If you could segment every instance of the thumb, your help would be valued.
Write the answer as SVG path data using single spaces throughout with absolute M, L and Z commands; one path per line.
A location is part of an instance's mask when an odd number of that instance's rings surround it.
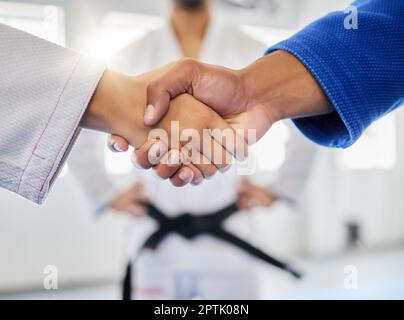
M 154 105 L 152 104 L 148 104 L 148 105 L 145 112 L 144 119 L 144 123 L 148 126 L 152 126 L 156 124 L 164 117 L 167 112 L 169 107 L 170 97 L 164 99 L 163 98 L 157 99 L 155 99 L 159 102 Z
M 194 78 L 198 75 L 197 71 L 201 64 L 197 61 L 189 58 L 185 58 L 176 63 L 166 72 L 159 78 L 148 85 L 147 92 L 147 106 L 144 118 L 144 123 L 149 126 L 155 125 L 157 123 L 165 116 L 169 108 L 170 101 L 179 95 L 185 93 L 193 94 L 193 86 Z
M 108 135 L 107 140 L 107 145 L 110 150 L 114 152 L 125 152 L 129 149 L 129 145 L 128 141 L 124 138 L 118 135 Z

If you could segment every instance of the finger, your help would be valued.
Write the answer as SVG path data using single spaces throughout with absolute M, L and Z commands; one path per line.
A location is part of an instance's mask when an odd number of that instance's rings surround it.
M 250 209 L 254 209 L 253 208 L 261 206 L 261 204 L 259 200 L 255 198 L 250 198 L 248 201 L 248 205 Z
M 191 185 L 196 186 L 200 185 L 203 182 L 204 178 L 203 172 L 198 168 L 194 165 L 193 164 L 189 164 L 185 166 L 189 168 L 192 170 L 193 174 L 193 178 L 191 182 Z
M 129 190 L 128 195 L 128 201 L 131 202 L 135 202 L 141 204 L 148 203 L 150 202 L 148 197 L 144 194 L 143 187 L 137 184 Z
M 170 178 L 182 167 L 181 158 L 181 153 L 177 150 L 170 150 L 161 160 L 161 162 L 157 165 L 153 167 L 156 173 L 161 179 L 165 180 Z
M 239 195 L 237 201 L 238 206 L 242 209 L 245 210 L 251 209 L 249 207 L 249 202 L 248 197 L 247 197 L 243 195 Z
M 192 182 L 194 177 L 194 173 L 193 172 L 190 168 L 186 166 L 182 166 L 178 171 L 170 180 L 173 185 L 177 187 L 182 187 Z
M 179 151 L 174 149 L 169 152 L 166 156 L 162 158 L 160 164 L 154 167 L 158 176 L 163 179 L 171 178 L 177 181 L 181 180 L 186 183 L 190 183 L 193 185 L 198 185 L 202 183 L 204 179 L 204 175 L 202 171 L 197 167 L 191 163 L 184 164 L 183 154 Z M 184 166 L 188 168 L 192 171 L 193 175 L 191 182 L 188 182 L 188 176 L 180 169 Z M 188 173 L 188 170 L 185 171 Z
M 176 181 L 182 180 L 186 184 L 190 183 L 193 185 L 198 185 L 203 182 L 204 177 L 202 172 L 198 168 L 191 164 L 187 164 L 186 167 L 192 171 L 193 175 L 191 182 L 188 181 L 189 179 L 187 175 L 184 175 L 183 171 L 179 170 L 184 166 L 181 152 L 177 150 L 170 150 L 161 160 L 159 164 L 154 167 L 157 175 L 164 180 L 167 179 L 172 178 Z M 178 173 L 177 177 L 173 177 Z M 185 171 L 188 173 L 188 170 Z
M 143 145 L 135 151 L 132 160 L 134 164 L 144 169 L 150 169 L 153 165 L 157 165 L 160 161 L 163 156 L 167 153 L 167 146 L 163 141 L 149 140 Z
M 243 178 L 240 183 L 238 189 L 239 192 L 242 193 L 248 193 L 251 189 L 252 185 L 249 179 L 247 178 Z
M 188 158 L 188 159 L 183 156 L 184 160 L 182 161 L 188 165 L 191 164 L 198 169 L 204 179 L 210 179 L 216 174 L 218 170 L 216 166 L 211 163 L 205 156 L 198 152 L 194 152 L 196 153 L 191 157 L 193 158 Z M 182 149 L 182 154 L 186 154 L 188 150 L 186 146 L 185 145 Z
M 150 147 L 150 148 L 148 152 L 148 160 L 152 165 L 156 165 L 160 163 L 161 159 L 165 156 L 168 151 L 168 147 L 167 144 L 160 140 L 156 142 Z
M 162 102 L 158 104 L 158 107 L 156 107 L 152 104 L 147 105 L 145 112 L 144 119 L 144 123 L 149 126 L 152 126 L 159 122 L 165 115 L 167 113 L 169 106 L 170 97 L 169 95 L 165 95 L 167 98 Z
M 135 183 L 130 189 L 130 191 L 134 193 L 135 194 L 143 194 L 144 185 L 142 181 L 139 181 Z
M 237 191 L 239 192 L 237 193 L 241 193 L 240 194 L 246 191 L 247 188 L 246 188 L 244 180 L 242 180 L 238 187 Z
M 135 216 L 145 216 L 147 213 L 147 211 L 145 207 L 140 205 L 134 204 L 128 204 L 125 209 L 125 211 Z
M 147 89 L 147 106 L 144 118 L 144 123 L 149 126 L 154 125 L 161 120 L 168 111 L 170 100 L 183 93 L 188 93 L 192 94 L 193 89 L 192 88 L 193 79 L 198 75 L 197 71 L 199 68 L 199 62 L 190 58 L 186 59 L 183 59 L 176 63 L 173 67 L 157 80 L 150 83 Z
M 124 138 L 120 136 L 116 135 L 108 135 L 107 138 L 107 145 L 110 150 L 114 152 L 125 152 L 129 149 L 129 145 L 128 141 Z
M 246 160 L 248 153 L 248 145 L 242 137 L 238 131 L 233 128 L 225 121 L 220 117 L 216 115 L 211 122 L 210 129 L 210 134 L 214 140 L 230 153 L 234 158 L 240 161 Z
M 139 197 L 138 197 L 137 201 L 142 203 L 145 204 L 150 203 L 150 198 L 144 195 L 143 195 Z
M 205 159 L 209 161 L 208 163 L 202 163 L 207 164 L 212 163 L 219 171 L 224 172 L 228 170 L 232 164 L 233 158 L 231 154 L 212 138 L 204 138 L 202 141 L 202 147 L 201 153 L 204 155 Z
M 149 161 L 148 157 L 148 153 L 149 149 L 157 142 L 154 140 L 149 140 L 139 148 L 135 150 L 134 151 L 131 159 L 134 166 L 138 168 L 149 169 L 153 166 L 152 165 Z
M 244 185 L 251 184 L 251 180 L 249 178 L 245 177 L 241 180 L 241 185 Z

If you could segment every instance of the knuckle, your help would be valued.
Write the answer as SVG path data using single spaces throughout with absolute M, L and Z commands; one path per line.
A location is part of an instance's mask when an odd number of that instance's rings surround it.
M 199 62 L 195 59 L 187 57 L 186 58 L 182 58 L 179 62 L 179 66 L 186 69 L 192 69 L 199 65 Z

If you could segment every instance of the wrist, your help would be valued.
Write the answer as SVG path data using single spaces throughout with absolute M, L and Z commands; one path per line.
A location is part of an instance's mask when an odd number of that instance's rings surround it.
M 113 81 L 110 80 L 112 76 L 111 72 L 107 69 L 102 76 L 93 95 L 89 104 L 86 111 L 83 116 L 80 123 L 80 127 L 90 129 L 109 132 L 111 131 L 111 107 L 110 109 L 111 101 L 110 88 Z
M 277 51 L 261 58 L 241 71 L 244 85 L 248 94 L 248 108 L 260 107 L 265 109 L 268 116 L 273 123 L 283 119 L 316 115 L 328 113 L 334 110 L 333 109 L 318 83 L 304 65 L 295 57 L 291 54 L 285 51 Z
M 137 147 L 145 141 L 146 137 L 146 130 L 143 124 L 143 115 L 145 107 L 146 85 L 136 78 L 127 76 L 110 70 L 107 70 L 102 77 L 83 117 L 80 124 L 81 127 L 118 135 L 122 136 L 129 141 L 131 145 Z

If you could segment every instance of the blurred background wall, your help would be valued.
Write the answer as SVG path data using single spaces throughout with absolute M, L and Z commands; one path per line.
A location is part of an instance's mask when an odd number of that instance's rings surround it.
M 362 248 L 367 249 L 401 245 L 404 241 L 404 140 L 404 112 L 399 111 L 371 128 L 354 148 L 348 151 L 322 149 L 316 162 L 315 167 L 308 189 L 301 191 L 307 194 L 304 209 L 297 211 L 280 203 L 268 219 L 267 210 L 257 210 L 257 221 L 265 216 L 265 227 L 259 241 L 267 248 L 282 255 L 332 256 L 346 251 L 350 226 L 359 227 Z M 74 195 L 74 187 L 66 169 L 44 206 L 38 207 L 5 191 L 0 191 L 0 292 L 42 287 L 43 269 L 46 265 L 58 265 L 61 282 L 67 285 L 115 281 L 119 279 L 124 266 L 123 234 L 127 221 L 125 217 L 111 214 L 98 218 L 87 212 Z M 118 1 L 100 0 L 15 0 L 11 1 L 0 1 L 0 21 L 31 30 L 50 40 L 90 54 L 106 53 L 112 46 L 109 41 L 124 42 L 140 36 L 157 25 L 167 10 L 167 0 L 122 0 Z M 270 44 L 280 40 L 308 23 L 332 10 L 341 10 L 350 3 L 345 0 L 274 0 L 271 9 L 260 12 L 235 7 L 216 0 L 217 11 L 220 18 L 245 26 L 247 31 Z M 270 159 L 275 152 L 282 153 L 283 147 L 278 142 L 283 130 L 277 129 L 260 150 L 263 164 L 262 173 L 257 179 L 265 179 L 267 173 L 274 171 L 281 163 L 281 159 L 272 166 L 265 165 L 265 159 Z M 125 170 L 123 162 L 107 154 L 107 165 L 118 168 L 117 175 L 123 175 Z M 117 35 L 117 30 L 123 35 L 121 40 Z

